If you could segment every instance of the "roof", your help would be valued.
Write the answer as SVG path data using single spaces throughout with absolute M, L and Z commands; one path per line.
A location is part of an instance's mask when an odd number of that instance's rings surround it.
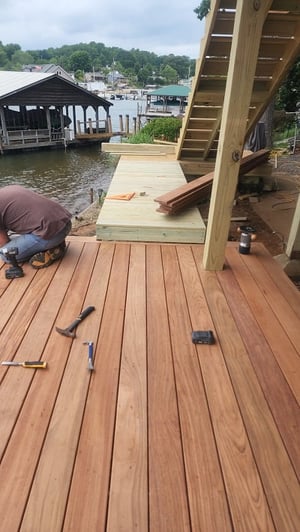
M 55 73 L 69 80 L 70 81 L 74 81 L 73 77 L 65 70 L 60 66 L 56 64 L 49 64 L 39 65 L 33 64 L 29 64 L 24 66 L 22 71 L 25 72 L 47 73 Z
M 0 71 L 0 105 L 39 105 L 43 106 L 60 105 L 89 105 L 97 107 L 101 106 L 108 110 L 112 103 L 105 99 L 56 74 L 50 73 L 24 72 L 4 71 Z
M 180 97 L 186 97 L 189 95 L 191 88 L 183 85 L 168 85 L 152 91 L 148 92 L 148 95 L 152 96 L 161 96 Z
M 18 91 L 33 84 L 42 81 L 50 77 L 54 74 L 48 73 L 49 74 L 41 73 L 26 72 L 4 71 L 0 71 L 0 98 L 9 94 L 15 91 Z

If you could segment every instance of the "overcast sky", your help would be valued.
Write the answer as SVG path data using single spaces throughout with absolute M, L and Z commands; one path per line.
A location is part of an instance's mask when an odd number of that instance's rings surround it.
M 200 43 L 204 30 L 204 23 L 198 20 L 193 10 L 200 5 L 201 0 L 66 0 L 1 0 L 0 29 L 0 39 L 4 45 L 11 43 L 19 44 L 23 51 L 59 47 L 66 44 L 88 43 L 92 41 L 103 43 L 107 47 L 114 46 L 129 50 L 133 48 L 153 52 L 159 55 L 186 55 L 191 58 L 197 58 L 199 54 Z

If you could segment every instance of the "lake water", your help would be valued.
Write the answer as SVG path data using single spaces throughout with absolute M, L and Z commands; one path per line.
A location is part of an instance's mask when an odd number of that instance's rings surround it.
M 118 156 L 113 155 L 102 152 L 100 145 L 95 145 L 78 149 L 36 151 L 0 156 L 0 187 L 10 184 L 19 184 L 32 189 L 56 200 L 69 209 L 72 214 L 76 214 L 87 208 L 90 203 L 90 188 L 95 191 L 94 199 L 96 199 L 99 189 L 107 191 L 118 161 Z M 129 115 L 130 130 L 133 130 L 133 117 L 137 117 L 138 107 L 146 103 L 141 100 L 114 100 L 110 112 L 114 131 L 120 131 L 120 123 L 119 116 L 123 115 L 125 127 L 125 116 Z M 113 137 L 110 142 L 119 142 L 121 137 Z

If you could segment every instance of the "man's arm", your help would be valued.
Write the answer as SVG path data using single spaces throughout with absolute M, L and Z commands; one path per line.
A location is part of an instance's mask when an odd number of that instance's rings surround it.
M 4 230 L 0 230 L 0 247 L 3 247 L 6 243 L 10 241 L 9 237 L 8 236 L 6 231 Z

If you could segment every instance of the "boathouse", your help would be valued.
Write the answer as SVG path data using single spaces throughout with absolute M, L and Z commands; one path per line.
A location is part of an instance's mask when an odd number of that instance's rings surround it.
M 0 71 L 0 150 L 1 154 L 14 150 L 23 150 L 36 148 L 63 147 L 69 145 L 78 146 L 84 143 L 108 141 L 111 135 L 111 129 L 109 117 L 109 110 L 112 103 L 90 92 L 76 84 L 57 74 L 48 73 Z
M 178 107 L 178 114 L 183 113 L 186 105 L 187 105 L 187 101 L 191 88 L 185 85 L 167 85 L 151 91 L 147 93 L 146 97 L 147 101 L 147 107 L 146 105 L 147 112 L 151 113 L 152 106 L 159 106 L 161 111 L 165 113 L 170 111 L 170 107 Z

